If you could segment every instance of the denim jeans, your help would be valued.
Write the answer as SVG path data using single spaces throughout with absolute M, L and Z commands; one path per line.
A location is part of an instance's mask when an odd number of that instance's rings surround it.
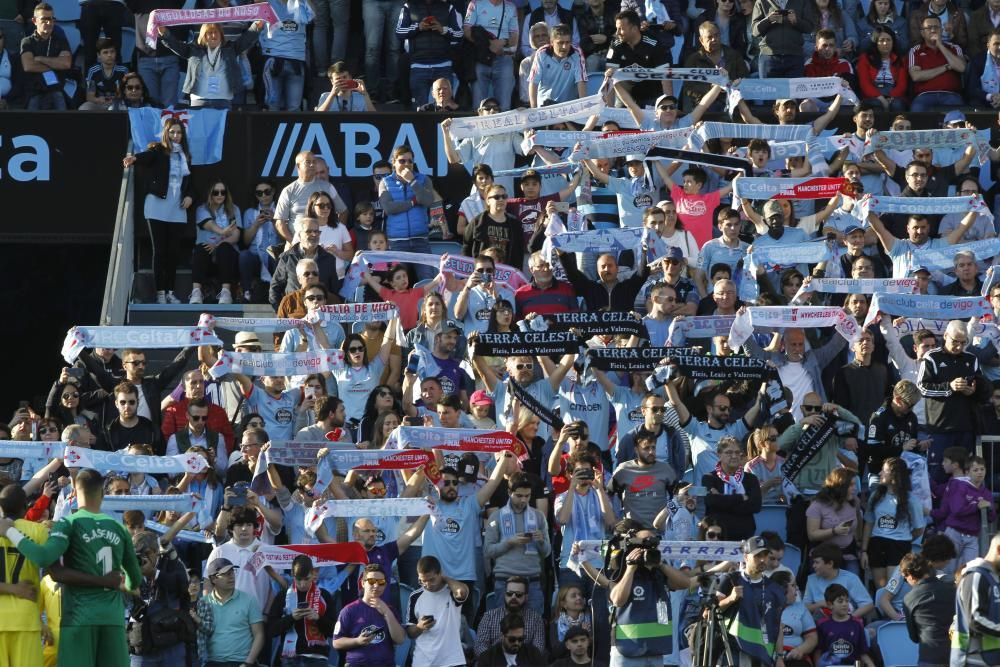
M 414 105 L 416 107 L 426 104 L 430 101 L 430 94 L 433 83 L 438 79 L 445 78 L 450 81 L 453 75 L 453 70 L 451 66 L 431 67 L 429 68 L 419 67 L 410 66 L 410 87 Z
M 137 69 L 153 100 L 165 107 L 175 104 L 178 100 L 179 64 L 179 58 L 175 55 L 168 55 L 164 56 L 139 56 Z
M 493 97 L 497 99 L 502 111 L 508 111 L 511 107 L 511 99 L 514 89 L 514 74 L 512 56 L 504 55 L 496 58 L 492 65 L 476 63 L 476 79 L 473 85 L 473 106 L 477 109 L 484 98 Z
M 429 254 L 432 252 L 430 244 L 427 238 L 412 238 L 408 239 L 391 239 L 389 244 L 392 251 L 397 251 L 423 253 Z M 414 267 L 417 278 L 417 280 L 432 279 L 436 277 L 438 273 L 437 268 L 420 264 L 415 264 Z
M 185 644 L 178 644 L 178 645 L 160 650 L 146 655 L 130 655 L 130 667 L 174 667 L 185 663 Z
M 266 94 L 266 106 L 269 111 L 301 111 L 306 63 L 270 58 L 266 61 L 263 73 L 263 78 Z
M 124 4 L 113 0 L 88 0 L 80 4 L 80 11 L 79 28 L 81 35 L 85 66 L 85 71 L 97 62 L 96 43 L 103 29 L 104 35 L 111 40 L 115 47 L 119 63 L 121 59 L 122 28 L 126 23 L 126 8 Z
M 760 78 L 777 78 L 800 77 L 804 76 L 804 60 L 803 56 L 783 55 L 760 54 L 758 61 L 758 69 Z
M 318 73 L 325 76 L 327 68 L 334 62 L 345 60 L 349 33 L 350 11 L 350 0 L 319 0 L 314 4 L 315 12 L 314 28 L 312 40 L 314 62 Z M 332 45 L 330 37 L 331 25 L 333 29 Z
M 53 90 L 32 94 L 27 101 L 27 110 L 53 110 L 64 111 L 68 109 L 67 105 L 66 96 L 61 88 L 57 90 Z
M 926 92 L 918 95 L 911 102 L 910 110 L 914 112 L 935 111 L 944 108 L 961 107 L 965 104 L 963 99 L 959 94 L 950 92 Z
M 368 85 L 374 87 L 382 77 L 387 79 L 391 85 L 396 81 L 398 74 L 398 62 L 401 43 L 394 33 L 403 4 L 402 0 L 366 0 L 362 3 L 365 44 L 365 71 Z M 380 75 L 380 65 L 385 62 L 385 77 Z M 383 45 L 386 51 L 385 58 L 382 58 Z
M 963 446 L 970 455 L 974 451 L 975 443 L 975 435 L 970 432 L 933 432 L 931 436 L 932 443 L 928 452 L 928 473 L 932 482 L 945 483 L 948 479 L 941 467 L 944 449 L 954 446 Z

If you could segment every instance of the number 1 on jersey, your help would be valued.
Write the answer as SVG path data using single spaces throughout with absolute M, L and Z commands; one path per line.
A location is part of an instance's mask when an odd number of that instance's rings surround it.
M 112 571 L 113 563 L 112 549 L 111 546 L 104 546 L 96 553 L 96 562 L 101 566 L 102 574 L 107 575 Z

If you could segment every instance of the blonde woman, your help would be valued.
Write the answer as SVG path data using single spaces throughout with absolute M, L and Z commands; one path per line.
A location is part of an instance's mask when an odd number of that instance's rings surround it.
M 755 430 L 748 443 L 748 454 L 750 459 L 744 466 L 746 472 L 752 473 L 759 479 L 763 504 L 785 504 L 782 487 L 783 475 L 780 468 L 785 459 L 778 455 L 778 431 L 772 426 L 768 425 Z
M 157 30 L 166 47 L 180 57 L 187 60 L 187 72 L 182 91 L 190 96 L 191 106 L 221 109 L 230 109 L 234 95 L 242 86 L 242 76 L 238 58 L 255 45 L 264 26 L 264 21 L 257 21 L 234 42 L 226 42 L 220 25 L 212 23 L 202 24 L 196 41 L 185 43 L 178 40 L 163 26 Z
M 218 181 L 210 186 L 205 201 L 196 211 L 196 242 L 192 254 L 192 289 L 189 302 L 193 304 L 203 303 L 202 287 L 215 266 L 221 287 L 218 296 L 218 304 L 229 304 L 233 303 L 232 288 L 237 282 L 239 275 L 239 254 L 238 243 L 242 235 L 240 209 L 233 204 L 231 194 L 225 183 Z

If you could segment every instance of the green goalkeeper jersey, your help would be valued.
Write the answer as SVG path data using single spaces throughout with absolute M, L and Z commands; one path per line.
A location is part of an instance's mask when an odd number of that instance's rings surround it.
M 107 515 L 80 510 L 54 524 L 46 544 L 39 545 L 27 538 L 21 539 L 16 548 L 30 560 L 43 568 L 63 556 L 63 565 L 89 575 L 100 576 L 124 569 L 127 585 L 131 589 L 138 585 L 142 576 L 130 535 L 124 526 Z M 68 585 L 63 588 L 62 613 L 61 626 L 124 625 L 124 594 L 116 590 Z

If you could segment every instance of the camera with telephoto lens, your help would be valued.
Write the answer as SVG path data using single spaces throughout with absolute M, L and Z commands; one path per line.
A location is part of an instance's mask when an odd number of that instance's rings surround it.
M 626 542 L 625 548 L 626 554 L 635 549 L 639 549 L 642 551 L 639 564 L 648 568 L 654 568 L 660 565 L 662 558 L 659 548 L 660 538 L 657 536 L 648 536 L 640 539 L 630 536 Z
M 697 591 L 699 603 L 701 607 L 717 606 L 719 602 L 717 594 L 719 582 L 717 578 L 710 574 L 702 574 L 697 577 Z

